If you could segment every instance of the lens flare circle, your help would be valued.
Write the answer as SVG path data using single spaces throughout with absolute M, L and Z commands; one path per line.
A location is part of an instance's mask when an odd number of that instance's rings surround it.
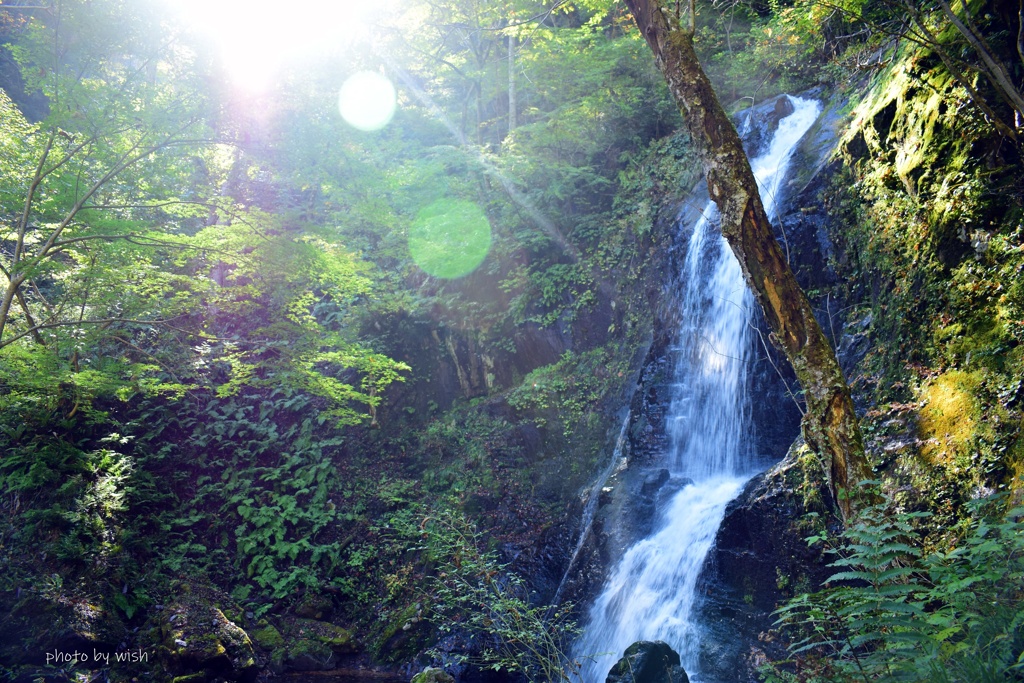
M 388 78 L 378 73 L 370 71 L 360 71 L 350 76 L 341 87 L 339 95 L 339 111 L 344 120 L 354 128 L 369 132 L 383 129 L 391 120 L 397 107 L 397 94 L 394 86 Z
M 491 226 L 483 210 L 473 202 L 454 199 L 439 199 L 421 210 L 410 227 L 408 245 L 412 258 L 421 269 L 433 276 L 448 279 L 458 278 L 469 274 L 481 264 L 489 252 L 491 244 Z

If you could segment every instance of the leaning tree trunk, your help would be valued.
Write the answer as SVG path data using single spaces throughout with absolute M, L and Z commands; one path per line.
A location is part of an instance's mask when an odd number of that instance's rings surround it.
M 806 407 L 802 428 L 806 442 L 826 463 L 825 477 L 844 517 L 850 517 L 853 507 L 853 487 L 868 475 L 863 444 L 849 389 L 832 348 L 815 317 L 810 302 L 798 284 L 778 244 L 758 192 L 756 181 L 735 127 L 717 99 L 710 82 L 701 67 L 692 44 L 692 30 L 684 30 L 656 0 L 625 0 L 688 124 L 693 141 L 703 161 L 710 195 L 718 206 L 723 234 L 739 261 L 745 277 L 764 312 L 776 344 L 781 347 L 793 367 L 804 392 Z

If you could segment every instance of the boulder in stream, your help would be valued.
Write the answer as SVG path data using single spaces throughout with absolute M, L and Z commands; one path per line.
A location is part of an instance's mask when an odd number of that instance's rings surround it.
M 434 667 L 429 667 L 412 677 L 412 683 L 454 683 L 454 677 L 447 673 L 442 669 Z
M 606 683 L 689 683 L 688 676 L 681 666 L 679 655 L 667 643 L 660 641 L 638 641 L 629 646 L 620 660 L 613 666 L 606 679 Z

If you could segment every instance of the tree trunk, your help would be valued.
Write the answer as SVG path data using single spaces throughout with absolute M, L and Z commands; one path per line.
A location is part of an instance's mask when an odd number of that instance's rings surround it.
M 508 132 L 511 133 L 517 128 L 517 99 L 515 75 L 515 57 L 516 39 L 514 35 L 510 33 L 507 38 L 508 93 Z
M 977 31 L 969 12 L 966 2 L 964 2 L 964 14 L 968 22 L 966 26 L 955 13 L 946 0 L 938 0 L 940 7 L 949 20 L 974 49 L 985 65 L 984 72 L 1003 98 L 1017 113 L 1016 119 L 1024 115 L 1024 97 L 1017 88 L 1007 69 L 997 57 L 983 36 Z
M 13 272 L 11 277 L 0 301 L 0 342 L 2 342 L 3 337 L 10 314 L 10 310 L 18 294 L 20 285 L 25 279 L 24 275 L 14 275 Z
M 653 52 L 688 125 L 693 141 L 703 161 L 710 195 L 719 208 L 723 234 L 735 254 L 772 331 L 773 340 L 786 354 L 804 391 L 806 406 L 802 427 L 806 443 L 825 461 L 825 477 L 844 517 L 852 515 L 854 488 L 868 473 L 860 430 L 848 387 L 833 350 L 814 316 L 811 304 L 797 282 L 775 238 L 737 131 L 719 102 L 693 48 L 692 34 L 670 21 L 668 11 L 659 6 L 656 0 L 625 0 L 636 23 Z

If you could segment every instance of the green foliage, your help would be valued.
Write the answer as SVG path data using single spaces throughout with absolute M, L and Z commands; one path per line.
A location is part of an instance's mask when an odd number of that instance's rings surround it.
M 461 496 L 473 490 L 497 491 L 499 487 L 497 471 L 505 442 L 512 430 L 512 425 L 506 421 L 490 417 L 472 406 L 462 410 L 456 409 L 427 424 L 420 435 L 421 458 L 429 463 L 423 475 L 423 482 L 428 489 L 438 495 L 447 495 Z M 524 466 L 521 458 L 505 465 Z
M 828 657 L 828 671 L 819 671 L 822 680 L 864 680 L 953 681 L 1004 680 L 1024 663 L 1024 639 L 1020 636 L 1024 617 L 1024 596 L 1021 592 L 1024 567 L 1024 508 L 1005 511 L 1005 496 L 974 502 L 968 520 L 931 550 L 923 545 L 920 526 L 927 513 L 894 511 L 885 503 L 870 506 L 836 540 L 816 535 L 808 543 L 826 542 L 838 559 L 830 565 L 841 569 L 827 580 L 824 590 L 795 598 L 777 612 L 781 624 L 795 637 L 790 651 L 795 655 L 815 654 Z
M 555 608 L 531 604 L 525 582 L 499 562 L 494 552 L 481 550 L 483 538 L 466 519 L 446 513 L 428 516 L 423 525 L 428 549 L 437 569 L 429 593 L 433 606 L 432 619 L 442 632 L 463 631 L 478 639 L 479 656 L 460 655 L 461 659 L 495 671 L 519 672 L 531 681 L 568 681 L 579 674 L 579 664 L 569 657 L 568 649 L 579 630 L 569 616 L 573 607 L 568 604 Z
M 635 342 L 621 339 L 649 326 L 643 307 L 612 299 L 638 287 L 653 260 L 662 190 L 689 183 L 697 170 L 683 138 L 656 145 L 672 158 L 662 166 L 648 156 L 649 144 L 679 126 L 677 110 L 623 8 L 603 0 L 548 7 L 529 2 L 416 5 L 407 16 L 435 18 L 420 30 L 398 30 L 379 39 L 392 59 L 382 71 L 403 74 L 401 109 L 388 129 L 369 135 L 352 131 L 336 116 L 338 77 L 358 68 L 381 68 L 369 52 L 293 73 L 251 113 L 221 90 L 200 46 L 155 4 L 117 0 L 60 0 L 61 21 L 35 20 L 11 38 L 28 87 L 48 96 L 49 117 L 32 123 L 0 92 L 0 289 L 9 303 L 0 340 L 1 551 L 13 568 L 3 588 L 40 585 L 53 600 L 96 595 L 109 611 L 137 621 L 179 573 L 220 585 L 258 615 L 300 592 L 336 591 L 336 615 L 359 625 L 372 657 L 400 659 L 427 645 L 417 606 L 426 572 L 459 556 L 420 549 L 423 500 L 461 510 L 512 546 L 535 544 L 585 477 L 604 429 L 600 416 L 607 396 L 621 386 Z M 406 405 L 407 432 L 382 407 L 388 387 L 412 371 L 400 358 L 430 357 L 430 332 L 445 326 L 473 335 L 475 352 L 504 364 L 538 324 L 568 326 L 612 309 L 610 328 L 588 332 L 560 362 L 531 376 L 544 391 L 515 390 L 513 418 L 492 375 L 487 399 L 437 410 L 450 396 L 431 394 L 430 423 Z M 486 646 L 504 669 L 518 651 L 531 677 L 558 676 L 555 650 L 572 629 L 530 604 L 526 583 L 476 549 L 478 566 L 497 568 L 503 579 L 485 588 L 496 607 L 485 619 L 502 623 Z M 481 267 L 465 278 L 445 281 L 425 276 L 408 251 L 416 217 L 442 199 L 481 207 L 492 227 L 490 253 Z M 388 327 L 396 320 L 415 320 L 424 339 L 394 334 Z M 518 127 L 508 126 L 509 76 L 518 84 Z M 525 653 L 527 633 L 545 634 L 544 652 Z M 534 419 L 559 425 L 538 439 Z M 510 75 L 506 48 L 512 36 L 514 53 Z M 46 554 L 23 552 L 38 540 Z
M 332 498 L 341 487 L 330 453 L 342 440 L 319 433 L 316 422 L 309 416 L 310 396 L 281 389 L 262 394 L 249 392 L 235 397 L 213 398 L 205 403 L 179 402 L 171 416 L 166 406 L 154 405 L 142 414 L 141 424 L 151 421 L 156 425 L 140 438 L 141 446 L 155 445 L 171 434 L 188 435 L 185 441 L 170 444 L 141 460 L 148 477 L 164 475 L 174 482 L 181 503 L 160 515 L 168 546 L 162 561 L 172 572 L 194 567 L 218 577 L 224 575 L 226 562 L 270 596 L 280 599 L 300 588 L 316 588 L 325 584 L 339 561 L 339 528 L 344 526 L 346 513 Z M 205 519 L 204 533 L 197 533 L 193 525 Z
M 531 86 L 531 106 L 524 114 L 522 124 L 504 140 L 500 163 L 525 189 L 530 200 L 539 207 L 550 208 L 555 216 L 588 214 L 606 210 L 614 194 L 616 166 L 623 156 L 641 147 L 652 138 L 664 135 L 680 124 L 677 111 L 659 74 L 653 68 L 646 46 L 629 23 L 631 18 L 599 12 L 578 27 L 555 28 L 541 27 L 530 33 L 529 49 L 522 54 L 523 71 Z
M 117 558 L 122 540 L 126 498 L 131 492 L 130 481 L 134 465 L 132 458 L 105 448 L 86 452 L 63 440 L 36 440 L 23 446 L 8 448 L 0 467 L 3 483 L 1 494 L 5 499 L 37 503 L 26 505 L 20 517 L 20 528 L 12 540 L 24 542 L 32 538 L 47 538 L 45 549 L 67 567 L 80 571 L 93 562 L 105 567 Z M 108 441 L 117 439 L 115 434 Z
M 509 404 L 519 410 L 529 410 L 536 415 L 539 424 L 546 424 L 547 420 L 555 420 L 563 427 L 566 437 L 583 427 L 589 420 L 598 418 L 602 401 L 608 396 L 610 387 L 615 385 L 628 369 L 629 358 L 621 358 L 614 346 L 606 346 L 579 354 L 567 351 L 557 363 L 536 369 L 524 378 L 523 383 L 507 395 Z
M 521 267 L 510 272 L 500 286 L 507 292 L 515 292 L 510 303 L 510 311 L 516 323 L 533 322 L 546 326 L 554 325 L 560 318 L 570 323 L 578 313 L 584 312 L 596 302 L 594 287 L 595 283 L 583 264 L 554 264 L 547 267 L 536 262 L 529 267 Z

